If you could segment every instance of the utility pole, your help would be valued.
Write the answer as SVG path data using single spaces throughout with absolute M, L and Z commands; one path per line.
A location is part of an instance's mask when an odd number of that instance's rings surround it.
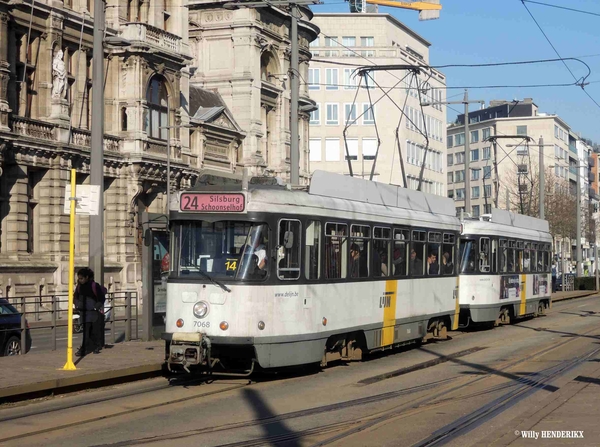
M 469 110 L 469 103 L 485 104 L 485 101 L 481 100 L 468 100 L 468 92 L 465 88 L 464 99 L 461 101 L 447 101 L 426 103 L 422 103 L 421 106 L 438 105 L 464 104 L 465 122 L 465 212 L 471 214 L 470 203 L 470 169 L 469 165 L 470 161 L 470 150 L 469 146 L 470 142 L 469 127 L 469 120 L 468 116 Z
M 290 74 L 291 80 L 291 121 L 290 125 L 291 129 L 290 164 L 290 182 L 292 186 L 298 186 L 299 182 L 300 160 L 298 120 L 299 110 L 299 53 L 298 49 L 299 45 L 298 32 L 298 22 L 299 10 L 297 4 L 291 4 L 291 28 L 290 32 L 291 48 L 291 58 L 290 62 L 291 66 Z
M 104 280 L 104 204 L 103 196 L 104 190 L 104 175 L 103 171 L 104 165 L 103 143 L 104 125 L 104 45 L 103 41 L 106 24 L 105 19 L 105 0 L 95 0 L 94 7 L 93 60 L 92 87 L 91 150 L 90 170 L 91 176 L 90 181 L 91 185 L 99 186 L 98 209 L 98 215 L 90 215 L 89 222 L 89 267 L 93 269 L 95 276 L 95 280 L 102 284 Z
M 470 183 L 470 146 L 469 123 L 469 112 L 468 91 L 469 90 L 465 89 L 463 102 L 464 106 L 464 119 L 465 141 L 465 209 L 466 213 L 471 214 L 471 209 L 470 200 L 471 196 Z
M 576 238 L 576 276 L 579 277 L 581 276 L 581 261 L 582 263 L 581 255 L 582 257 L 581 248 L 581 171 L 582 165 L 577 164 L 577 199 L 576 222 L 576 231 L 577 229 Z
M 544 160 L 544 152 L 543 154 L 544 146 L 543 138 L 544 137 L 540 136 L 539 141 L 539 189 L 540 187 L 539 196 L 539 218 L 544 220 L 545 216 L 545 183 Z

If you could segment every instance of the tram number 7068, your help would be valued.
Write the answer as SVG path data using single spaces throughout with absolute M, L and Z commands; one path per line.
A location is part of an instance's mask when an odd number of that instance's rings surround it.
M 210 326 L 210 322 L 204 321 L 194 321 L 194 327 L 203 328 L 209 328 Z

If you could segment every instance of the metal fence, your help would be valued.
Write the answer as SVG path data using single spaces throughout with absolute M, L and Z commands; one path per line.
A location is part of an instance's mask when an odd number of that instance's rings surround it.
M 51 329 L 52 350 L 56 350 L 57 334 L 57 327 L 68 326 L 68 308 L 69 300 L 68 295 L 37 295 L 34 296 L 10 297 L 6 299 L 19 311 L 20 321 L 21 354 L 26 353 L 27 343 L 27 330 L 32 331 L 47 329 Z M 123 321 L 125 324 L 124 341 L 129 341 L 138 338 L 139 328 L 139 306 L 138 293 L 133 291 L 107 293 L 104 311 L 110 313 L 109 319 L 105 321 L 105 327 L 109 324 L 110 332 L 110 341 L 113 345 L 116 340 L 115 323 Z M 15 328 L 0 330 L 2 332 L 14 332 Z M 136 323 L 132 338 L 132 322 Z

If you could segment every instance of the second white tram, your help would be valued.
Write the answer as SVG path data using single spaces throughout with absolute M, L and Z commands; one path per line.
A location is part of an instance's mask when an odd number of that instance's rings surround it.
M 547 221 L 498 209 L 492 209 L 492 213 L 477 220 L 473 219 L 464 219 L 461 226 L 459 280 L 460 324 L 465 326 L 471 323 L 510 323 L 513 318 L 540 314 L 551 305 L 551 273 L 552 241 Z

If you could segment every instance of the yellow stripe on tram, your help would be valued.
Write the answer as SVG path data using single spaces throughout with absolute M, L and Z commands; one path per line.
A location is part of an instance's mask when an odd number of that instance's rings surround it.
M 520 310 L 519 314 L 520 316 L 525 314 L 526 312 L 526 275 L 524 274 L 522 275 L 521 276 L 521 287 L 520 294 L 521 292 L 520 300 L 521 298 L 520 306 Z
M 452 330 L 456 330 L 458 329 L 459 321 L 460 307 L 459 298 L 459 292 L 460 278 L 458 275 L 456 278 L 456 287 L 454 292 L 455 306 L 455 311 L 454 320 L 452 326 Z
M 385 346 L 393 344 L 394 340 L 394 333 L 396 318 L 396 314 L 397 280 L 388 280 L 386 283 L 386 288 L 385 293 L 380 302 L 384 309 L 383 314 L 382 345 Z

